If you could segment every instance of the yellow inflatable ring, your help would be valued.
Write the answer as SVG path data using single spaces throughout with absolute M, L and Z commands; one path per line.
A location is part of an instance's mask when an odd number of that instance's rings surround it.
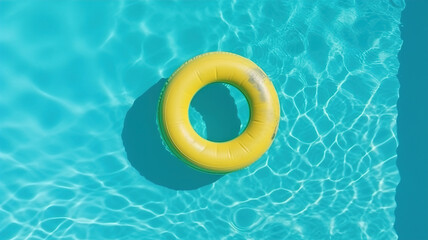
M 278 97 L 273 85 L 267 76 L 255 63 L 241 56 L 224 52 L 212 52 L 195 57 L 184 64 L 170 76 L 164 88 L 159 101 L 158 116 L 159 129 L 163 139 L 172 153 L 191 166 L 200 170 L 213 173 L 228 173 L 248 166 L 261 157 L 270 146 L 275 136 L 280 116 L 280 110 Z M 234 139 L 224 142 L 213 142 L 205 139 L 198 135 L 191 125 L 188 114 L 188 110 L 193 97 L 200 89 L 209 84 L 219 82 L 230 84 L 239 89 L 247 99 L 250 109 L 250 119 L 244 132 Z

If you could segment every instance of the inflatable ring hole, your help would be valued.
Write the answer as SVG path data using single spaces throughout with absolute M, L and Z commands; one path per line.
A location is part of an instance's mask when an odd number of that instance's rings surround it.
M 190 122 L 194 130 L 202 137 L 210 141 L 217 142 L 224 142 L 235 138 L 241 134 L 245 129 L 249 121 L 250 113 L 249 105 L 243 93 L 232 85 L 224 83 L 211 83 L 199 90 L 192 99 L 189 109 L 189 116 Z

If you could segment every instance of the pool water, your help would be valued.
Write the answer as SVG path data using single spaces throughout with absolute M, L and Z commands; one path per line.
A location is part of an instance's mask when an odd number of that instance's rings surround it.
M 199 135 L 211 141 L 218 142 L 224 142 L 235 138 L 241 134 L 246 128 L 249 122 L 250 114 L 249 104 L 244 95 L 240 90 L 230 84 L 220 83 L 213 83 L 204 87 L 196 93 L 192 100 L 189 110 L 189 119 L 192 126 Z
M 369 1 L 269 1 L 212 1 L 0 1 L 0 239 L 398 239 L 394 229 L 395 189 L 400 179 L 396 164 L 396 107 L 399 85 L 396 75 L 399 65 L 397 54 L 401 46 L 399 26 L 404 3 L 399 0 Z M 177 160 L 163 148 L 156 125 L 157 100 L 166 78 L 186 60 L 208 51 L 228 51 L 247 57 L 260 66 L 271 79 L 278 93 L 281 106 L 281 119 L 277 136 L 268 152 L 250 167 L 222 176 L 196 172 Z M 236 92 L 224 86 L 218 90 L 222 96 L 220 104 L 229 107 L 231 134 L 238 134 L 245 117 L 240 103 L 233 104 Z M 204 122 L 210 117 L 194 104 L 189 111 L 195 128 L 212 136 L 222 129 L 219 124 Z

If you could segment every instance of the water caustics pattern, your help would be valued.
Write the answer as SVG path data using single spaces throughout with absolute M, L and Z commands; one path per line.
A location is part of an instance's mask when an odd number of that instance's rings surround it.
M 396 164 L 396 106 L 399 85 L 396 75 L 399 65 L 397 54 L 401 46 L 399 26 L 404 3 L 400 1 L 326 1 L 271 1 L 224 0 L 220 1 L 0 1 L 0 239 L 398 239 L 394 229 L 395 189 L 400 179 Z M 174 70 L 191 57 L 205 52 L 218 50 L 233 52 L 251 59 L 267 73 L 277 89 L 281 105 L 281 120 L 277 137 L 269 151 L 258 161 L 248 168 L 224 176 L 212 183 L 193 190 L 175 190 L 155 184 L 139 174 L 128 161 L 121 136 L 125 115 L 137 98 L 161 79 L 169 77 Z

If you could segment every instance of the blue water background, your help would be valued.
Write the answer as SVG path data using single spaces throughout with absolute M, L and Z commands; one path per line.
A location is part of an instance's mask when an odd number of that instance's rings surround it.
M 397 54 L 401 46 L 399 23 L 404 4 L 400 1 L 236 1 L 0 1 L 0 210 L 0 237 L 6 239 L 265 239 L 397 239 L 394 228 L 395 192 L 399 179 L 396 163 L 396 120 L 399 83 L 396 77 L 399 65 Z M 133 165 L 125 150 L 122 134 L 126 117 L 138 97 L 154 97 L 155 87 L 185 61 L 201 53 L 218 50 L 233 52 L 249 58 L 259 65 L 268 75 L 277 89 L 281 105 L 281 120 L 277 136 L 270 150 L 258 161 L 246 169 L 216 178 L 204 178 L 205 184 L 184 191 L 152 180 Z M 143 160 L 154 164 L 161 160 L 150 156 Z

